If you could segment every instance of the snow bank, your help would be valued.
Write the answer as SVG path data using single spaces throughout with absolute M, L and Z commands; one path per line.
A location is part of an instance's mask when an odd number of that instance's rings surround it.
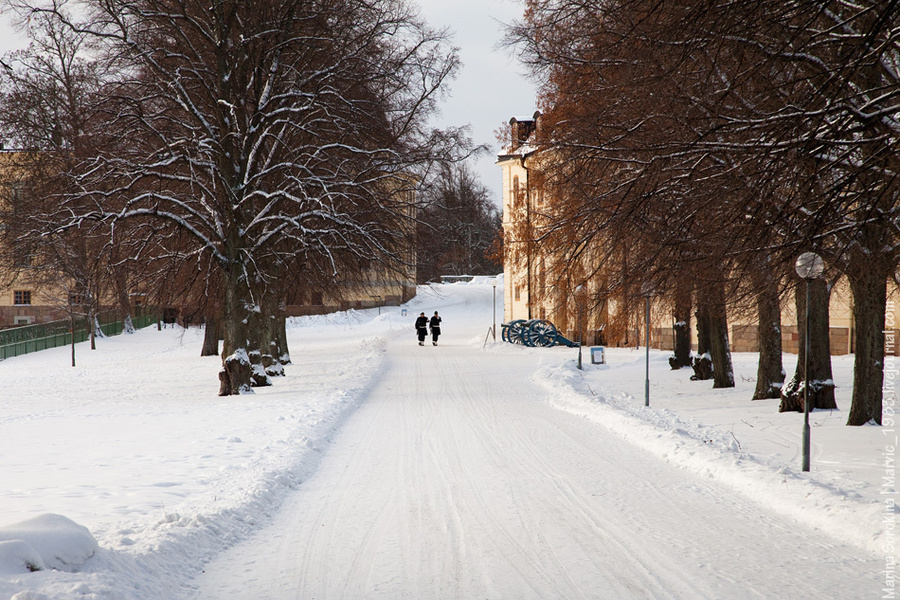
M 803 473 L 798 466 L 786 465 L 781 458 L 771 459 L 744 450 L 734 431 L 683 418 L 671 410 L 644 406 L 644 399 L 625 392 L 611 393 L 607 383 L 612 375 L 642 383 L 636 372 L 612 368 L 608 365 L 587 365 L 584 371 L 578 370 L 574 361 L 552 362 L 534 374 L 533 379 L 547 389 L 549 401 L 557 407 L 600 424 L 629 442 L 657 455 L 680 468 L 720 481 L 764 507 L 871 552 L 882 552 L 886 538 L 894 534 L 885 530 L 885 523 L 893 523 L 892 519 L 882 519 L 884 505 L 872 495 L 876 492 L 870 485 L 867 494 L 858 493 L 850 487 L 833 483 L 828 476 Z M 655 360 L 659 361 L 664 353 L 656 353 Z
M 86 527 L 82 526 L 63 516 L 55 514 L 45 514 L 14 524 L 0 527 L 0 573 L 8 574 L 39 571 L 48 568 L 66 571 L 73 571 L 94 555 L 99 549 L 99 545 Z

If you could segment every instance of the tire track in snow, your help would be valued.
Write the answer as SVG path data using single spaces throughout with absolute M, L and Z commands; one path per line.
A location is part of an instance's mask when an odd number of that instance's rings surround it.
M 460 415 L 477 434 L 473 438 L 484 441 L 487 461 L 495 466 L 498 473 L 508 473 L 509 491 L 514 520 L 511 524 L 504 524 L 504 515 L 499 514 L 484 496 L 476 493 L 474 497 L 478 505 L 472 514 L 492 517 L 480 519 L 483 530 L 502 535 L 506 557 L 512 557 L 511 565 L 530 586 L 535 597 L 547 597 L 547 590 L 552 590 L 555 598 L 573 598 L 590 597 L 576 582 L 584 577 L 571 563 L 571 545 L 561 546 L 545 531 L 548 516 L 566 516 L 552 532 L 559 534 L 560 527 L 575 543 L 579 541 L 575 533 L 586 523 L 594 523 L 590 537 L 600 535 L 604 542 L 598 545 L 594 539 L 580 541 L 585 556 L 590 555 L 594 562 L 620 563 L 624 555 L 638 565 L 638 557 L 619 541 L 605 533 L 598 525 L 601 520 L 595 509 L 581 499 L 585 494 L 584 489 L 572 485 L 571 480 L 546 457 L 541 440 L 532 435 L 534 425 L 524 429 L 509 426 L 506 422 L 512 415 L 508 404 L 491 401 L 492 394 L 483 393 L 497 382 L 492 372 L 476 366 L 477 371 L 462 379 L 465 390 L 458 396 L 467 403 Z M 620 577 L 613 568 L 603 577 L 602 588 L 623 597 L 635 591 L 636 585 L 628 578 Z M 535 403 L 534 390 L 525 385 L 514 407 L 524 411 L 533 407 L 541 411 L 544 403 Z M 641 574 L 641 587 L 655 588 L 654 597 L 670 597 L 661 583 L 644 567 Z M 451 379 L 466 369 L 466 365 L 456 364 L 444 375 Z M 537 493 L 537 482 L 542 482 L 547 489 Z M 501 382 L 500 387 L 507 387 L 510 382 Z

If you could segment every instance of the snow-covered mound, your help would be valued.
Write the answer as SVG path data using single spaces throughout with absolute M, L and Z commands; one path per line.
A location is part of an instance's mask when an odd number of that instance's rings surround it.
M 53 514 L 45 514 L 17 523 L 0 527 L 0 573 L 10 574 L 36 571 L 50 568 L 65 571 L 74 571 L 95 554 L 99 549 L 99 545 L 88 529 L 61 515 Z

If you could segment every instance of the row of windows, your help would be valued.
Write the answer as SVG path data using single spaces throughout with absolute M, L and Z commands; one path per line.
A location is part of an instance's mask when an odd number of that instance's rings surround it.
M 16 290 L 13 292 L 14 300 L 14 305 L 32 305 L 32 292 L 29 290 Z M 86 295 L 74 293 L 69 293 L 68 299 L 69 305 L 81 305 L 86 303 Z

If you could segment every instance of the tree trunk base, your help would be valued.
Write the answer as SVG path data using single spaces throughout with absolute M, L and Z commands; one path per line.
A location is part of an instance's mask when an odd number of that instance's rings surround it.
M 219 371 L 218 375 L 220 383 L 220 388 L 218 394 L 220 396 L 226 396 L 231 395 L 231 391 L 232 389 L 229 377 L 227 372 L 224 368 Z
M 692 358 L 689 356 L 686 362 L 682 360 L 676 355 L 671 355 L 668 360 L 671 370 L 678 370 L 684 367 L 688 367 L 692 366 Z
M 268 377 L 281 377 L 285 375 L 284 366 L 272 356 L 265 353 L 262 357 L 262 364 Z
M 804 412 L 804 390 L 801 388 L 790 391 L 784 391 L 781 396 L 781 402 L 779 406 L 779 413 L 786 412 Z
M 254 351 L 250 353 L 251 385 L 253 387 L 264 387 L 271 386 L 272 382 L 263 363 L 263 355 L 258 351 Z
M 243 356 L 233 354 L 225 359 L 223 367 L 219 374 L 220 384 L 219 396 L 236 395 L 246 393 L 253 393 L 250 384 L 252 371 L 251 366 L 245 355 Z
M 751 400 L 775 399 L 782 397 L 783 385 L 781 382 L 769 382 L 768 384 L 758 385 Z
M 817 409 L 838 409 L 834 398 L 834 382 L 811 381 L 809 386 L 810 394 L 810 410 Z M 803 381 L 792 380 L 788 386 L 782 391 L 779 412 L 804 412 L 804 403 L 805 387 Z
M 699 357 L 694 357 L 692 367 L 695 374 L 691 376 L 691 380 L 698 381 L 705 381 L 713 378 L 713 364 L 711 358 L 707 353 Z

